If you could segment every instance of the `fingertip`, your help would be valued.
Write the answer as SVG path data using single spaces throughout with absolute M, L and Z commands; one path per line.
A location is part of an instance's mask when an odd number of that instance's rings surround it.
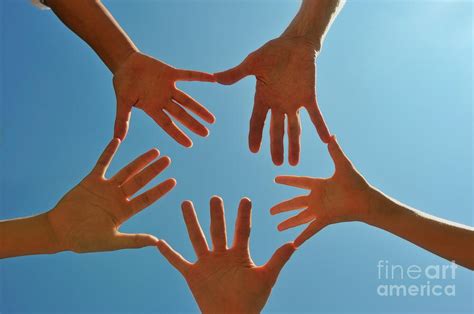
M 183 211 L 186 210 L 187 210 L 193 207 L 193 204 L 191 200 L 186 200 L 182 202 L 181 207 Z
M 220 196 L 216 195 L 213 195 L 210 200 L 211 205 L 214 204 L 219 204 L 223 202 L 223 200 Z
M 165 164 L 165 167 L 168 167 L 171 163 L 172 161 L 170 157 L 168 156 L 164 156 L 160 159 L 163 160 L 164 160 Z
M 151 149 L 146 153 L 150 154 L 151 157 L 155 158 L 159 156 L 160 155 L 160 151 L 157 148 L 153 148 Z
M 271 207 L 273 208 L 269 208 L 271 209 L 269 210 L 271 215 L 272 215 L 272 216 L 277 214 L 275 206 Z
M 208 137 L 210 133 L 210 132 L 205 126 L 202 130 L 201 134 L 199 134 L 203 137 Z
M 193 146 L 193 142 L 189 139 L 185 141 L 181 144 L 185 147 L 188 148 L 192 148 Z
M 283 176 L 276 176 L 274 179 L 274 183 L 281 184 L 282 184 L 283 178 Z
M 158 238 L 152 235 L 147 235 L 147 240 L 148 242 L 147 246 L 156 246 L 158 244 L 159 240 Z
M 274 158 L 273 161 L 274 165 L 280 167 L 278 166 L 282 166 L 283 162 L 283 158 L 277 157 L 278 158 Z
M 114 137 L 111 142 L 113 144 L 119 144 L 121 143 L 121 139 L 118 137 Z
M 216 121 L 216 117 L 212 114 L 211 114 L 207 117 L 206 121 L 211 124 L 214 124 Z
M 289 161 L 290 166 L 294 166 L 293 167 L 297 166 L 299 162 L 299 158 L 297 157 L 295 157 L 291 158 L 290 156 Z
M 160 239 L 156 244 L 157 249 L 161 252 L 166 248 L 167 244 L 165 240 Z
M 170 190 L 174 188 L 177 184 L 177 180 L 174 178 L 170 178 L 166 180 L 165 183 L 167 185 L 169 185 Z
M 249 204 L 251 204 L 251 200 L 250 198 L 245 196 L 246 197 L 242 197 L 241 200 L 241 202 Z
M 252 153 L 258 153 L 260 149 L 260 145 L 255 144 L 251 144 L 250 143 L 249 148 Z

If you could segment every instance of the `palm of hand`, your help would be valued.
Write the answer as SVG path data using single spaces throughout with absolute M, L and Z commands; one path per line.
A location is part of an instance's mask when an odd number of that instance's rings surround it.
M 333 177 L 320 181 L 316 179 L 315 183 L 309 195 L 308 209 L 312 212 L 314 218 L 330 223 L 359 220 L 364 216 L 369 206 L 367 198 L 365 197 L 368 186 L 366 181 L 350 164 L 348 169 L 341 169 L 337 170 Z
M 175 268 L 179 270 L 187 282 L 200 308 L 203 313 L 250 313 L 259 312 L 264 306 L 276 281 L 280 271 L 295 250 L 293 243 L 288 243 L 279 248 L 264 266 L 256 266 L 251 259 L 248 245 L 251 221 L 251 202 L 247 199 L 242 199 L 240 203 L 235 227 L 234 242 L 231 248 L 227 248 L 225 219 L 222 199 L 214 196 L 211 200 L 211 236 L 214 250 L 210 250 L 196 216 L 192 203 L 188 201 L 183 203 L 183 214 L 190 238 L 197 256 L 197 261 L 193 263 L 188 262 L 176 252 L 164 241 L 160 240 L 157 247 L 161 252 Z
M 335 137 L 331 137 L 328 147 L 329 152 L 334 162 L 336 170 L 334 175 L 330 178 L 326 179 L 306 177 L 290 176 L 279 176 L 274 180 L 279 183 L 305 189 L 310 191 L 309 195 L 303 195 L 282 202 L 272 207 L 271 212 L 272 214 L 301 209 L 302 211 L 279 224 L 278 228 L 280 231 L 298 226 L 303 224 L 310 223 L 308 227 L 299 235 L 295 241 L 295 245 L 299 246 L 310 237 L 326 226 L 330 224 L 346 221 L 362 221 L 366 220 L 369 214 L 370 203 L 368 191 L 370 187 L 366 180 L 362 177 L 354 167 L 351 162 L 344 154 L 336 140 Z
M 143 110 L 170 136 L 179 143 L 187 147 L 192 146 L 192 141 L 174 122 L 170 117 L 171 116 L 195 133 L 201 136 L 207 136 L 209 132 L 206 127 L 196 120 L 187 110 L 191 111 L 207 122 L 213 123 L 216 118 L 203 106 L 176 87 L 176 81 L 198 81 L 211 82 L 216 81 L 211 74 L 201 72 L 177 69 L 151 57 L 138 53 L 133 53 L 114 75 L 114 85 L 117 101 L 117 114 L 115 124 L 115 137 L 123 139 L 127 133 L 132 107 L 134 106 Z
M 245 306 L 247 308 L 263 308 L 264 305 L 270 294 L 273 284 L 269 273 L 262 268 L 255 265 L 248 254 L 235 250 L 230 250 L 225 253 L 214 252 L 207 256 L 200 258 L 187 273 L 185 277 L 196 298 L 200 300 L 205 299 L 204 303 L 214 300 L 216 308 L 228 308 L 229 312 L 233 310 L 228 306 L 242 303 L 242 300 L 252 303 Z M 235 292 L 229 295 L 229 291 Z
M 288 142 L 289 146 L 288 157 L 290 165 L 297 165 L 299 161 L 301 125 L 299 114 L 299 108 L 305 107 L 323 142 L 327 142 L 329 138 L 329 131 L 326 125 L 317 105 L 315 87 L 315 49 L 311 44 L 301 38 L 280 37 L 269 42 L 259 49 L 252 53 L 239 65 L 229 70 L 215 74 L 216 80 L 223 84 L 232 84 L 248 75 L 255 75 L 257 80 L 254 106 L 250 122 L 249 141 L 249 147 L 252 152 L 258 152 L 260 148 L 265 121 L 268 111 L 271 110 L 270 134 L 270 142 L 271 154 L 274 164 L 279 165 L 283 164 L 284 147 L 283 142 L 285 130 L 285 118 L 287 123 Z
M 280 39 L 271 41 L 255 52 L 255 55 L 251 59 L 251 67 L 253 67 L 257 79 L 256 92 L 256 98 L 262 101 L 255 104 L 263 107 L 262 110 L 268 110 L 265 106 L 276 112 L 291 115 L 297 113 L 301 107 L 308 107 L 314 104 L 316 98 L 315 91 L 315 54 L 314 49 L 310 44 L 293 39 Z
M 81 253 L 86 252 L 108 251 L 129 248 L 138 248 L 146 246 L 155 245 L 158 240 L 153 236 L 145 234 L 127 234 L 119 232 L 119 226 L 132 216 L 150 205 L 172 189 L 175 185 L 174 179 L 167 180 L 147 191 L 129 200 L 136 193 L 170 164 L 168 156 L 151 163 L 160 154 L 155 148 L 142 155 L 121 170 L 109 180 L 104 177 L 106 171 L 120 143 L 119 139 L 113 139 L 104 151 L 92 172 L 62 198 L 56 206 L 48 214 L 49 221 L 59 246 L 65 250 L 70 250 Z
M 113 246 L 114 238 L 121 224 L 125 221 L 125 217 L 121 213 L 132 212 L 124 194 L 118 187 L 103 179 L 89 176 L 64 196 L 57 205 L 56 209 L 51 212 L 50 219 L 53 221 L 60 221 L 61 223 L 54 224 L 57 237 L 66 241 L 63 245 L 76 252 L 87 252 L 108 250 Z
M 141 55 L 140 57 L 129 60 L 127 66 L 120 69 L 114 76 L 114 85 L 118 99 L 124 99 L 129 107 L 135 106 L 143 110 L 150 115 L 156 109 L 163 109 L 172 98 L 172 93 L 175 88 L 175 80 L 174 73 L 175 69 L 160 61 L 147 56 Z

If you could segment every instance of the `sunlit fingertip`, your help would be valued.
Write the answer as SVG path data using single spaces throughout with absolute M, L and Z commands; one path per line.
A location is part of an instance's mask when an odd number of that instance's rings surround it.
M 185 210 L 193 207 L 193 204 L 191 200 L 186 200 L 182 202 L 181 205 L 182 209 Z

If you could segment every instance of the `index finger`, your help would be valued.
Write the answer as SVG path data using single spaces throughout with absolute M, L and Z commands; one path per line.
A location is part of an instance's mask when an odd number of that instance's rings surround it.
M 208 73 L 199 71 L 187 70 L 177 70 L 177 72 L 176 79 L 180 81 L 193 81 L 212 82 L 216 82 L 216 80 L 213 74 Z

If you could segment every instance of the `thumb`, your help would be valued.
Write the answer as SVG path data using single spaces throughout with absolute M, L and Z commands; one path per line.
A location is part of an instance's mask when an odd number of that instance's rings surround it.
M 336 167 L 337 168 L 341 166 L 352 166 L 352 163 L 344 153 L 341 148 L 339 144 L 335 135 L 332 135 L 330 139 L 328 145 L 328 150 L 334 163 Z
M 220 72 L 214 74 L 214 76 L 217 82 L 221 84 L 228 85 L 233 84 L 247 76 L 251 74 L 249 62 L 249 57 L 247 57 L 242 63 L 228 70 Z
M 114 137 L 123 140 L 125 137 L 128 131 L 131 112 L 131 107 L 127 105 L 127 103 L 126 102 L 121 100 L 117 100 L 117 109 L 115 122 L 114 129 Z
M 293 242 L 289 242 L 278 248 L 268 262 L 264 266 L 270 275 L 271 277 L 272 283 L 273 285 L 276 281 L 280 272 L 292 255 L 296 250 L 296 247 Z
M 148 234 L 131 234 L 119 233 L 115 238 L 115 243 L 116 249 L 134 249 L 141 248 L 149 246 L 155 246 L 160 241 L 155 237 Z

